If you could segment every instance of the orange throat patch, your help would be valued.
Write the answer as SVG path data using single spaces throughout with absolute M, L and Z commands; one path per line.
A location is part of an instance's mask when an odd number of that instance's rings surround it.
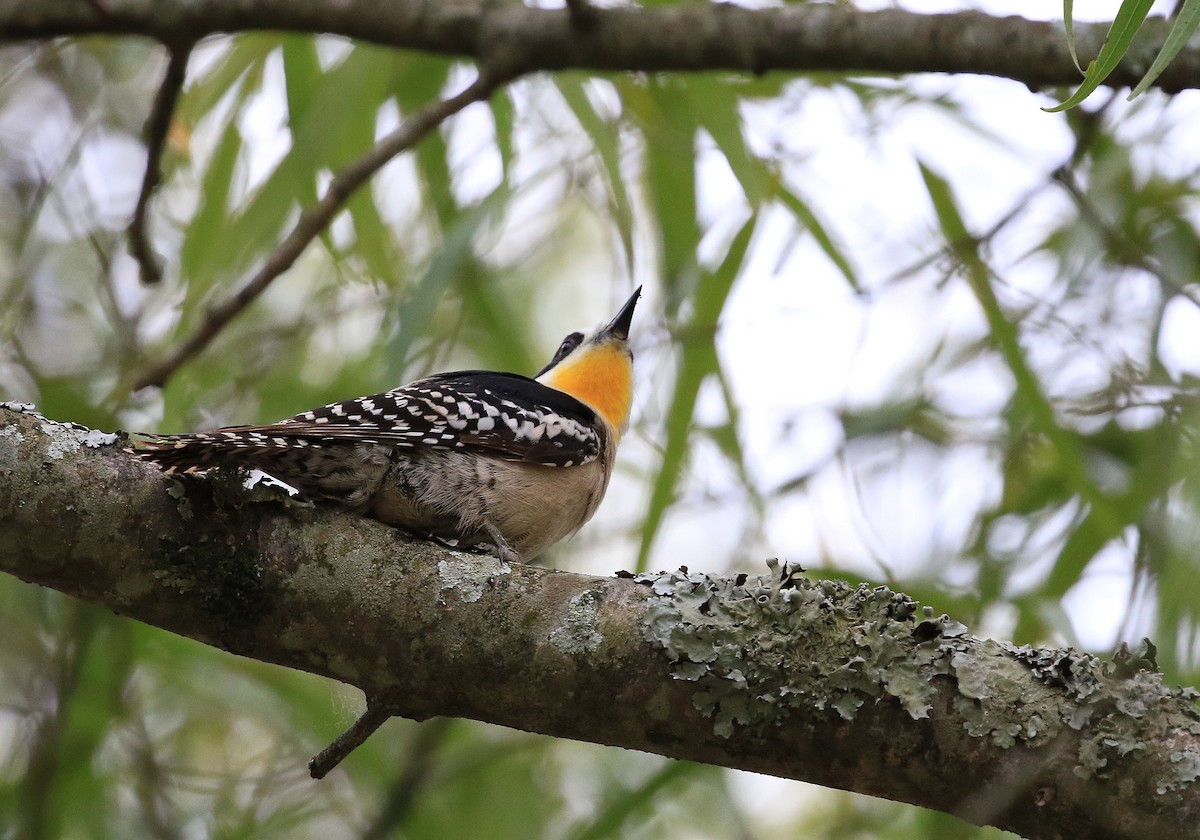
M 573 396 L 600 413 L 616 431 L 618 439 L 627 424 L 632 402 L 632 361 L 628 352 L 623 346 L 613 343 L 591 347 L 576 357 L 569 358 L 541 377 L 543 383 Z

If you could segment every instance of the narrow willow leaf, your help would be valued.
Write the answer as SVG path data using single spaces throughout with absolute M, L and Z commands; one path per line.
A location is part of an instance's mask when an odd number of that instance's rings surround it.
M 687 338 L 679 342 L 680 356 L 675 386 L 666 420 L 665 442 L 660 470 L 653 486 L 646 516 L 642 525 L 637 567 L 638 572 L 646 569 L 652 547 L 670 505 L 674 501 L 677 484 L 686 464 L 693 418 L 700 388 L 709 375 L 720 371 L 720 361 L 714 340 L 718 321 L 736 279 L 741 274 L 760 215 L 753 212 L 734 238 L 720 266 L 704 273 L 693 297 L 694 312 L 680 332 Z
M 634 260 L 633 247 L 633 205 L 622 174 L 621 159 L 621 139 L 619 125 L 610 122 L 597 113 L 586 94 L 581 77 L 567 74 L 555 80 L 559 91 L 581 127 L 591 141 L 601 164 L 601 173 L 605 178 L 609 200 L 611 219 L 616 228 L 622 244 L 626 265 L 632 267 Z
M 1127 99 L 1132 100 L 1151 86 L 1190 39 L 1200 25 L 1200 0 L 1185 0 L 1166 39 L 1163 46 L 1149 70 L 1129 95 Z
M 776 187 L 775 197 L 788 208 L 798 221 L 813 237 L 820 248 L 841 273 L 852 289 L 859 294 L 863 294 L 864 290 L 850 260 L 827 230 L 815 211 L 802 199 L 786 187 L 780 179 Z
M 1079 105 L 1111 74 L 1124 56 L 1155 0 L 1123 0 L 1099 54 L 1095 60 L 1089 63 L 1083 82 L 1071 97 L 1054 107 L 1043 109 L 1049 112 L 1059 112 Z
M 1072 60 L 1078 70 L 1083 73 L 1083 69 L 1078 60 L 1073 28 L 1073 0 L 1064 0 L 1064 5 L 1063 14 L 1067 46 Z
M 968 284 L 985 315 L 991 338 L 1013 377 L 1016 392 L 1012 402 L 1026 412 L 1034 430 L 1048 442 L 1055 461 L 1054 466 L 1068 484 L 1070 491 L 1089 507 L 1086 523 L 1069 536 L 1050 576 L 1078 580 L 1083 570 L 1106 542 L 1096 536 L 1117 535 L 1128 521 L 1116 502 L 1099 489 L 1089 471 L 1086 453 L 1077 435 L 1059 424 L 1054 407 L 1025 356 L 1017 326 L 1004 312 L 991 284 L 988 267 L 979 251 L 978 241 L 970 235 L 950 185 L 920 160 L 919 167 L 943 234 L 951 250 L 961 263 Z
M 424 335 L 433 321 L 436 307 L 453 281 L 473 254 L 474 238 L 481 225 L 501 212 L 511 194 L 505 182 L 476 206 L 465 211 L 444 237 L 441 248 L 433 257 L 423 275 L 412 287 L 401 312 L 399 329 L 388 344 L 385 380 L 391 382 L 403 381 L 410 358 L 410 351 L 416 340 Z

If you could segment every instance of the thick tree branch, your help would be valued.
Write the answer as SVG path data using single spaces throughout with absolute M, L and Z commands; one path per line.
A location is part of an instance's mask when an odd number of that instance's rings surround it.
M 105 0 L 103 14 L 80 0 L 0 0 L 0 41 L 94 34 L 137 34 L 172 43 L 224 32 L 275 30 L 338 34 L 373 43 L 466 57 L 517 73 L 570 68 L 603 71 L 855 71 L 900 74 L 930 72 L 986 74 L 1008 78 L 1036 87 L 1075 85 L 1081 78 L 1068 53 L 1061 24 L 970 12 L 930 15 L 892 9 L 864 13 L 842 3 L 789 5 L 781 8 L 745 8 L 724 2 L 643 8 L 632 5 L 609 8 L 590 7 L 582 27 L 576 2 L 571 10 L 531 8 L 521 4 L 458 0 L 454 2 L 379 2 L 375 0 L 246 0 L 234 3 L 223 0 Z M 1166 20 L 1151 20 L 1108 82 L 1114 86 L 1131 86 L 1139 80 L 1168 31 Z M 1187 46 L 1160 78 L 1156 86 L 1171 92 L 1200 86 L 1200 47 Z M 1080 60 L 1085 62 L 1096 56 L 1108 27 L 1104 24 L 1075 24 Z
M 237 481 L 195 479 L 182 486 L 96 433 L 0 407 L 0 569 L 241 655 L 332 677 L 363 689 L 378 708 L 416 718 L 447 715 L 809 781 L 931 807 L 1037 838 L 1142 838 L 1200 824 L 1200 723 L 1189 693 L 1169 690 L 1150 666 L 1152 651 L 1104 664 L 1076 652 L 1021 648 L 972 637 L 946 617 L 936 618 L 899 593 L 824 581 L 810 582 L 774 567 L 773 576 L 727 580 L 680 572 L 636 579 L 596 578 L 457 554 L 366 520 L 324 510 L 248 500 Z

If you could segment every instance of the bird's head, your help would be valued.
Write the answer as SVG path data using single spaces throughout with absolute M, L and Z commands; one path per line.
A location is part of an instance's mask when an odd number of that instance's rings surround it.
M 641 290 L 640 285 L 613 319 L 588 333 L 574 332 L 565 337 L 550 362 L 535 378 L 543 384 L 569 394 L 597 411 L 620 436 L 627 424 L 632 403 L 632 353 L 628 344 L 631 321 Z

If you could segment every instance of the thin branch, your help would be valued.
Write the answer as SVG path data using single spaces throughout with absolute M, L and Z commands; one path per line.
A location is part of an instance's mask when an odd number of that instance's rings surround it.
M 128 231 L 130 250 L 140 267 L 142 283 L 149 285 L 159 283 L 162 277 L 161 266 L 150 242 L 146 226 L 148 205 L 161 180 L 161 162 L 173 115 L 186 78 L 186 70 L 191 51 L 191 44 L 170 47 L 168 66 L 144 128 L 147 153 L 146 168 L 138 200 Z
M 208 347 L 226 325 L 264 292 L 274 280 L 290 268 L 305 249 L 334 218 L 354 192 L 395 156 L 410 149 L 447 119 L 474 102 L 485 101 L 499 86 L 513 78 L 509 75 L 481 71 L 476 80 L 456 95 L 429 104 L 411 116 L 367 153 L 338 173 L 331 181 L 323 197 L 302 213 L 294 228 L 248 283 L 231 297 L 211 307 L 205 314 L 197 330 L 166 357 L 143 373 L 133 386 L 134 390 L 152 386 L 162 386 L 179 367 Z
M 351 726 L 337 737 L 333 742 L 309 761 L 309 771 L 312 779 L 322 779 L 355 749 L 359 746 L 384 723 L 394 715 L 393 707 L 368 697 L 366 709 Z

